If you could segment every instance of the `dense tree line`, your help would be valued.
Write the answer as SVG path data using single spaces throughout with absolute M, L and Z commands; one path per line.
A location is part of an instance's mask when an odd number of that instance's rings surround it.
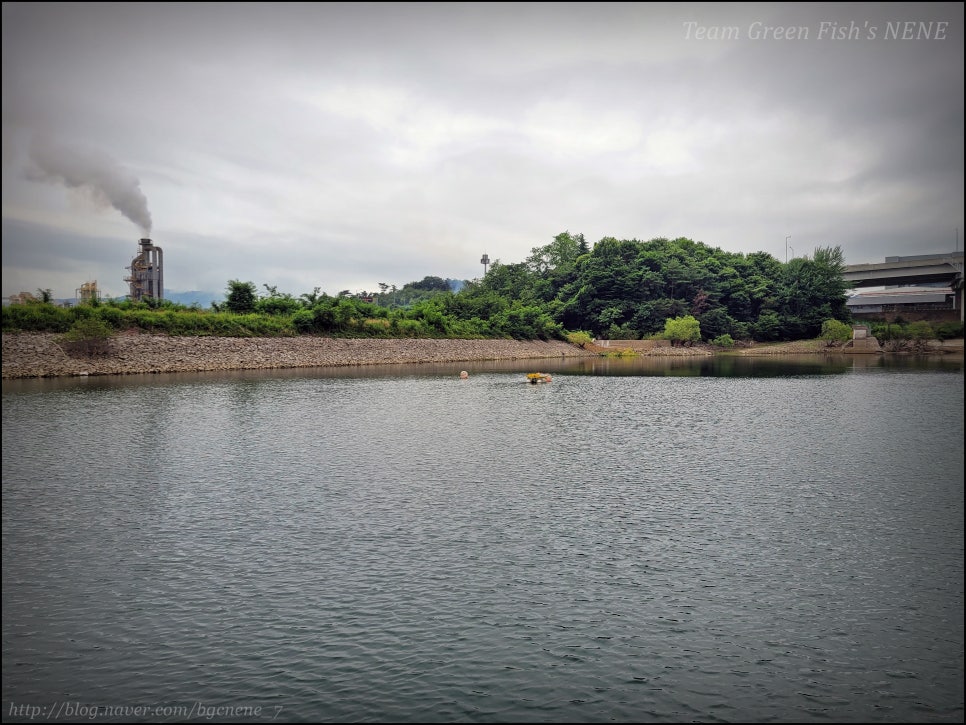
M 843 255 L 840 247 L 816 249 L 813 258 L 797 258 L 784 265 L 763 251 L 750 254 L 730 253 L 688 239 L 620 240 L 605 237 L 590 249 L 582 236 L 563 232 L 548 245 L 534 248 L 525 262 L 505 265 L 497 263 L 481 282 L 464 290 L 464 306 L 495 307 L 500 300 L 540 310 L 565 329 L 586 331 L 599 338 L 636 339 L 660 333 L 668 320 L 692 315 L 699 323 L 703 339 L 712 339 L 727 334 L 736 339 L 781 340 L 817 337 L 825 319 L 850 320 L 846 304 Z
M 265 283 L 261 292 L 252 281 L 229 280 L 224 302 L 214 303 L 210 311 L 159 300 L 94 302 L 87 311 L 61 310 L 45 302 L 4 307 L 3 329 L 69 329 L 77 317 L 96 316 L 114 329 L 129 327 L 180 334 L 316 334 L 400 337 L 510 337 L 522 339 L 562 338 L 576 331 L 598 338 L 629 339 L 679 334 L 682 341 L 726 339 L 767 341 L 818 338 L 826 320 L 849 321 L 845 292 L 843 253 L 839 247 L 818 247 L 811 257 L 796 258 L 784 264 L 765 252 L 732 253 L 684 238 L 643 241 L 604 238 L 591 247 L 582 235 L 562 232 L 547 245 L 533 248 L 525 261 L 505 264 L 496 259 L 483 279 L 458 283 L 431 276 L 397 288 L 381 282 L 379 292 L 329 296 L 318 288 L 296 297 Z

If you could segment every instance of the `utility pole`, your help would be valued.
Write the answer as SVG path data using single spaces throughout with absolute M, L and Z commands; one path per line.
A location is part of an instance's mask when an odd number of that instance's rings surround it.
M 788 243 L 791 237 L 789 234 L 785 239 L 786 253 L 786 265 L 788 262 L 788 253 L 789 245 Z
M 490 262 L 488 255 L 484 253 L 481 259 L 481 263 L 484 267 L 484 277 L 486 276 L 487 270 L 487 266 Z

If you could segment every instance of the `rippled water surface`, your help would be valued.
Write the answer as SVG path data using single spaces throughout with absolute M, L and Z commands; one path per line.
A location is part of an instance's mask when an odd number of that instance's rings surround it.
M 836 363 L 627 364 L 596 361 L 553 364 L 554 382 L 528 386 L 519 366 L 497 364 L 263 374 L 158 376 L 3 384 L 3 720 L 66 719 L 72 713 L 108 720 L 168 720 L 483 722 L 794 721 L 959 722 L 963 721 L 963 365 Z

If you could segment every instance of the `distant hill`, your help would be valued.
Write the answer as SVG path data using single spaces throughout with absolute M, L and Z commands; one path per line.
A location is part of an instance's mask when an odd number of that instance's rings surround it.
M 193 291 L 181 292 L 174 292 L 165 290 L 165 299 L 182 305 L 189 306 L 195 304 L 204 309 L 210 309 L 212 301 L 221 303 L 225 301 L 226 293 L 222 292 Z M 465 285 L 467 280 L 461 280 L 450 278 L 445 280 L 452 292 L 459 292 Z
M 212 301 L 221 302 L 225 300 L 225 293 L 220 293 L 200 291 L 174 292 L 166 290 L 164 296 L 166 300 L 187 306 L 196 305 L 204 309 L 210 308 Z

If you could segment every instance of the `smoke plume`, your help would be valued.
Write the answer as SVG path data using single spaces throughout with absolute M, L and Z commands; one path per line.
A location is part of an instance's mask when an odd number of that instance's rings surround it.
M 34 137 L 30 150 L 30 158 L 35 167 L 27 172 L 29 180 L 63 184 L 69 188 L 83 189 L 89 193 L 95 202 L 113 207 L 138 226 L 145 237 L 150 237 L 152 221 L 145 195 L 141 190 L 138 178 L 106 154 L 94 150 L 71 148 L 48 139 Z

